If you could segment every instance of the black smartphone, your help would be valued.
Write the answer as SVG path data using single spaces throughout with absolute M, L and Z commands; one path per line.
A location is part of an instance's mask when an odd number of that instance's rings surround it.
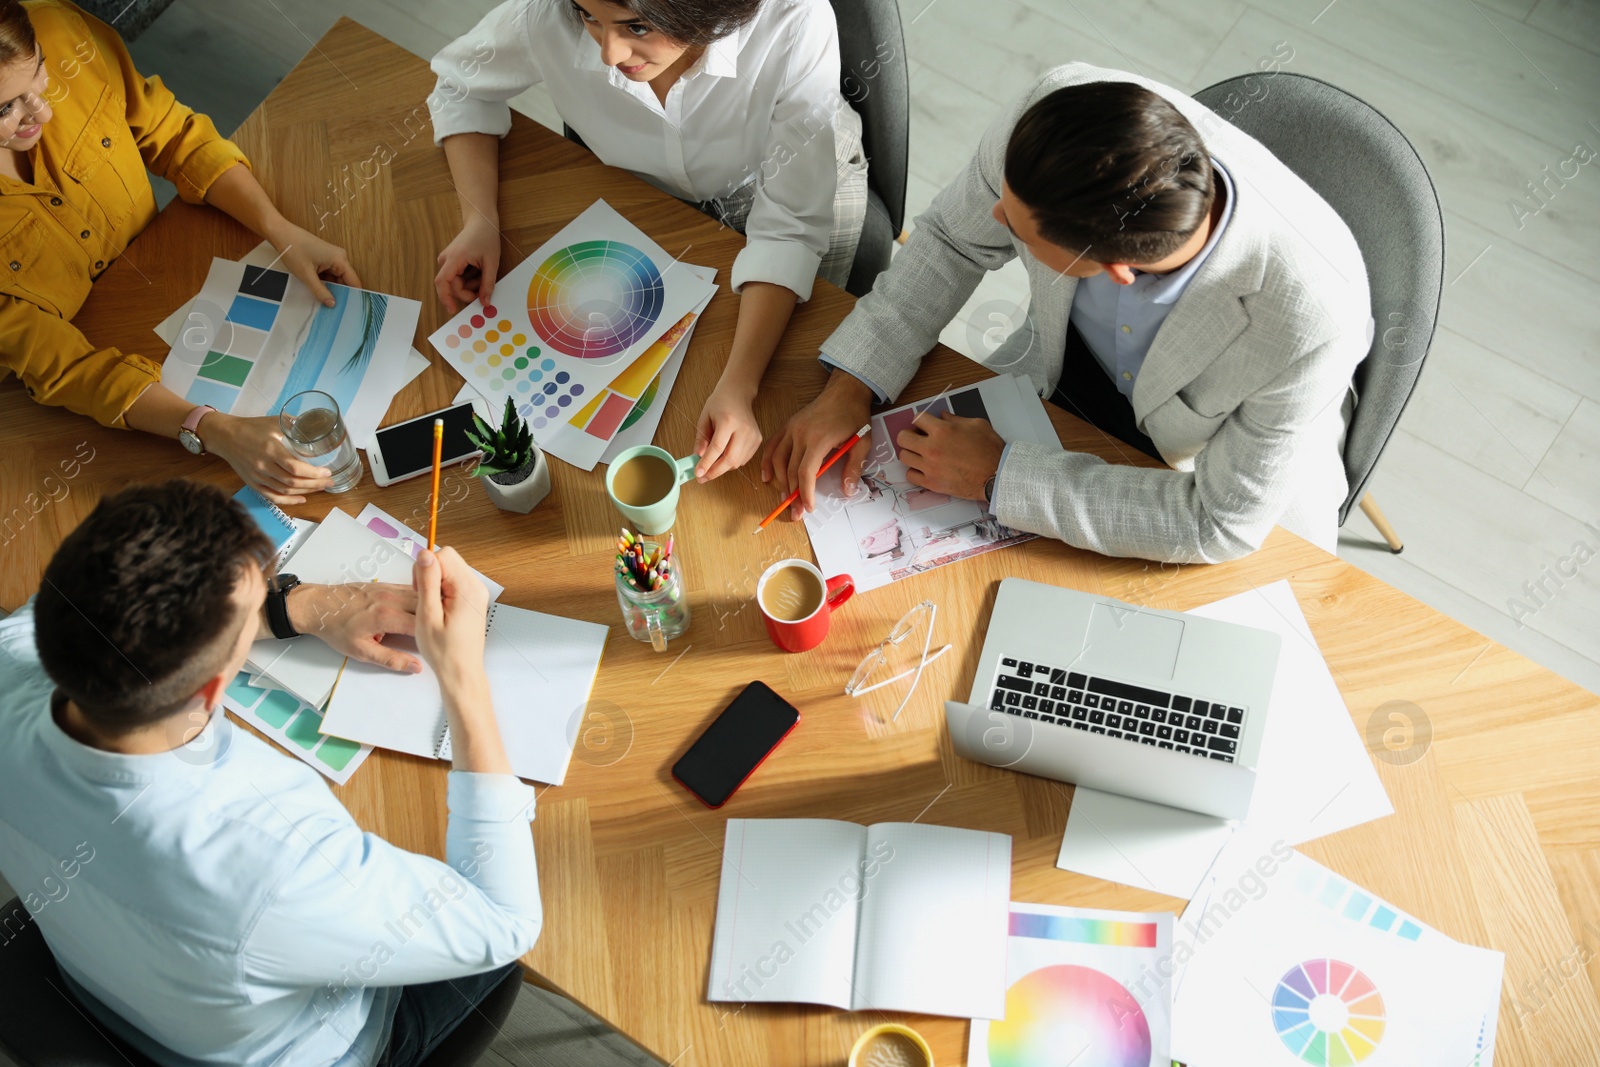
M 433 450 L 433 420 L 437 417 L 444 420 L 442 464 L 448 466 L 478 452 L 465 435 L 472 426 L 473 404 L 464 403 L 380 429 L 376 433 L 374 447 L 368 450 L 375 483 L 381 486 L 387 486 L 431 471 Z
M 799 711 L 761 681 L 752 681 L 706 729 L 674 766 L 671 773 L 675 779 L 709 807 L 719 808 L 769 755 L 800 719 Z

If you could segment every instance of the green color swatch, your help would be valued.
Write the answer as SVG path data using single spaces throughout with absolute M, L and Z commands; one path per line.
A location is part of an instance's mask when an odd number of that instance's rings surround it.
M 320 731 L 321 717 L 314 709 L 306 708 L 284 732 L 287 738 L 306 750 L 312 750 L 322 738 Z
M 261 697 L 266 690 L 252 686 L 248 682 L 248 675 L 241 672 L 227 688 L 228 695 L 246 709 L 252 707 Z
M 293 695 L 281 690 L 269 690 L 266 698 L 256 712 L 260 718 L 275 729 L 281 729 L 294 713 L 301 705 L 301 701 Z
M 213 351 L 208 353 L 197 373 L 201 377 L 236 386 L 242 386 L 254 364 L 250 361 L 230 355 Z
M 342 771 L 353 757 L 359 753 L 361 745 L 341 738 L 327 737 L 322 745 L 315 752 L 315 757 L 335 771 Z

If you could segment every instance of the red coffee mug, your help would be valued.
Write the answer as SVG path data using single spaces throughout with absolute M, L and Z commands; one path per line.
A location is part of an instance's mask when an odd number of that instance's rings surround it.
M 855 590 L 852 578 L 846 574 L 825 579 L 816 566 L 803 559 L 787 559 L 769 566 L 758 581 L 756 597 L 769 636 L 780 649 L 790 652 L 805 652 L 817 646 L 827 637 L 832 611 L 841 606 L 853 596 Z M 778 572 L 791 568 L 803 569 L 813 577 L 822 591 L 822 596 L 814 609 L 802 618 L 793 620 L 775 618 L 766 608 L 765 597 L 769 580 Z

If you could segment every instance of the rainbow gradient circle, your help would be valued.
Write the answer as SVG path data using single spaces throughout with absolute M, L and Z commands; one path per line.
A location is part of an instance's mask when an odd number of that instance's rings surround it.
M 620 241 L 601 240 L 576 243 L 556 251 L 543 262 L 530 281 L 528 295 L 529 318 L 536 331 L 557 351 L 576 358 L 597 359 L 618 355 L 641 338 L 656 324 L 664 303 L 664 283 L 654 263 L 642 251 Z
M 1385 1006 L 1381 995 L 1372 981 L 1349 963 L 1327 958 L 1306 961 L 1286 971 L 1275 989 L 1271 1007 L 1274 1029 L 1287 1048 L 1304 1062 L 1319 1067 L 1346 1067 L 1364 1060 L 1377 1050 L 1385 1028 Z
M 1030 972 L 1011 986 L 1007 993 L 1004 1020 L 989 1024 L 988 1052 L 992 1067 L 1035 1067 L 1042 1064 L 1070 1064 L 1074 1067 L 1148 1067 L 1153 1049 L 1148 1024 L 1140 1005 L 1122 984 L 1097 969 L 1074 965 L 1053 965 Z

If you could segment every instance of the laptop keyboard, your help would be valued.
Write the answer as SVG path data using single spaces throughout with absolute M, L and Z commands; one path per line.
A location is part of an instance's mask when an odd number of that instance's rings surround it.
M 989 708 L 1040 722 L 1061 725 L 1226 762 L 1234 762 L 1245 719 L 1245 709 L 1221 702 L 1139 686 L 1009 657 L 1002 660 L 989 703 Z

